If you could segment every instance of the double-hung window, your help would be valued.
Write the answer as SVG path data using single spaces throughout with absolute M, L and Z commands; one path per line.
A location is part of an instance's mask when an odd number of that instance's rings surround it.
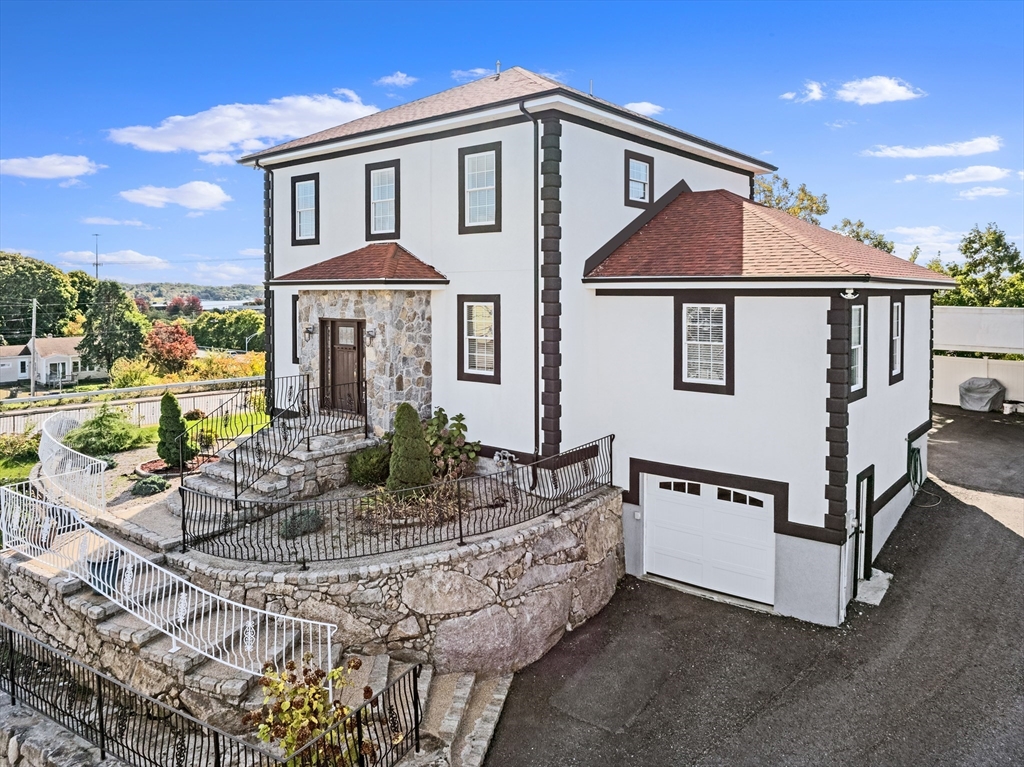
M 400 235 L 400 160 L 369 164 L 366 168 L 366 240 L 398 239 Z
M 458 319 L 459 327 L 458 350 L 459 362 L 458 379 L 472 381 L 492 383 L 500 383 L 500 297 L 496 295 L 459 295 L 458 300 Z
M 459 230 L 460 234 L 479 232 L 501 232 L 501 143 L 488 144 L 459 149 L 459 194 Z
M 646 208 L 651 203 L 653 196 L 653 186 L 654 158 L 626 150 L 625 155 L 625 197 L 624 201 L 627 206 Z
M 733 362 L 733 296 L 695 291 L 689 294 L 677 296 L 675 302 L 675 389 L 732 395 L 734 387 Z
M 904 358 L 904 302 L 901 296 L 892 298 L 891 304 L 890 325 L 890 366 L 889 381 L 890 385 L 897 383 L 903 379 Z
M 19 376 L 27 376 L 28 372 L 27 367 L 28 363 L 24 360 L 19 361 Z
M 319 173 L 292 177 L 292 206 L 293 210 L 292 233 L 292 245 L 319 244 Z
M 866 380 L 866 339 L 865 304 L 854 304 L 851 308 L 850 351 L 850 385 L 851 399 L 860 398 L 855 395 L 863 396 Z

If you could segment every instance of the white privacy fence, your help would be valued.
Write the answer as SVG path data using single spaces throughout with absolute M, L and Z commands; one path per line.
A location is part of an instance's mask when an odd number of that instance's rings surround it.
M 43 422 L 40 432 L 38 481 L 49 499 L 57 503 L 67 504 L 94 516 L 106 510 L 106 489 L 105 474 L 107 466 L 106 462 L 80 453 L 65 445 L 62 441 L 68 432 L 80 425 L 77 421 L 59 412 Z
M 238 670 L 259 675 L 268 661 L 280 668 L 289 659 L 300 663 L 307 655 L 322 668 L 331 668 L 333 625 L 273 613 L 227 600 L 192 584 L 184 578 L 151 562 L 90 526 L 75 510 L 45 499 L 44 494 L 27 482 L 0 488 L 0 529 L 5 547 L 86 582 L 116 604 L 172 638 L 172 653 L 182 646 Z

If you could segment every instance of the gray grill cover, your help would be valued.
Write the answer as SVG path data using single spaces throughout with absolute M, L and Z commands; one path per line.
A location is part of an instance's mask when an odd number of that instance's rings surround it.
M 960 400 L 960 405 L 962 409 L 974 411 L 996 411 L 1001 410 L 1005 395 L 1005 387 L 995 379 L 975 377 L 967 380 L 960 384 L 959 388 Z

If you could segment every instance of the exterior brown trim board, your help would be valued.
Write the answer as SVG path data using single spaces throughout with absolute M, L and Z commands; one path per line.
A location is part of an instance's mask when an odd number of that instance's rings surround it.
M 458 229 L 458 234 L 492 233 L 501 231 L 502 217 L 502 148 L 500 141 L 484 144 L 458 148 L 458 190 L 459 194 L 458 209 L 459 220 Z M 467 225 L 466 220 L 466 173 L 465 160 L 468 155 L 493 152 L 495 159 L 495 216 L 493 224 L 475 225 Z
M 673 373 L 673 389 L 678 390 L 727 395 L 733 395 L 735 388 L 735 329 L 734 294 L 729 292 L 708 290 L 681 291 L 674 296 L 673 307 L 674 314 Z M 684 305 L 689 303 L 702 304 L 722 304 L 725 308 L 725 384 L 699 383 L 684 380 L 683 359 L 683 346 L 686 341 L 683 314 Z
M 905 353 L 906 321 L 907 315 L 905 295 L 903 292 L 893 292 L 890 297 L 889 326 L 889 337 L 888 341 L 889 351 L 889 372 L 888 377 L 890 386 L 900 382 L 904 379 L 904 373 L 906 364 Z M 900 351 L 900 369 L 898 373 L 893 373 L 894 360 L 893 355 L 892 332 L 894 325 L 896 303 L 901 306 Z
M 318 245 L 320 241 L 320 194 L 319 173 L 306 174 L 291 177 L 291 246 Z M 314 219 L 314 226 L 315 234 L 313 238 L 297 239 L 298 219 L 296 213 L 296 184 L 306 181 L 314 181 L 314 204 L 315 208 Z
M 400 239 L 401 215 L 401 196 L 400 159 L 365 164 L 365 237 L 366 241 L 396 240 Z M 372 193 L 371 180 L 373 171 L 386 168 L 393 168 L 395 189 L 394 208 L 395 225 L 392 232 L 372 233 Z
M 637 153 L 627 149 L 624 153 L 624 202 L 625 206 L 647 209 L 655 199 L 654 173 L 655 165 L 654 157 Z M 632 159 L 648 165 L 647 201 L 633 200 L 630 195 L 630 163 Z
M 562 179 L 560 174 L 562 126 L 558 119 L 549 117 L 542 120 L 541 150 L 542 154 L 541 167 L 542 183 L 540 194 L 543 207 L 541 217 L 542 234 L 540 246 L 542 255 L 541 277 L 543 281 L 541 293 L 542 363 L 541 426 L 542 442 L 539 452 L 546 457 L 560 453 L 561 433 L 560 423 L 561 413 L 561 310 L 561 228 L 560 223 L 561 205 L 560 194 Z
M 457 322 L 458 326 L 457 347 L 457 380 L 493 384 L 501 384 L 501 324 L 500 295 L 494 294 L 457 295 Z M 465 372 L 465 305 L 467 303 L 492 303 L 494 307 L 494 364 L 493 375 Z

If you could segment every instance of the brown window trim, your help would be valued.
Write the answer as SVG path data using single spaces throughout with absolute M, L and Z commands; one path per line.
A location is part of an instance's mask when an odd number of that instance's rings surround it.
M 320 213 L 319 172 L 298 176 L 292 176 L 291 181 L 291 238 L 293 246 L 316 245 L 320 244 Z M 296 188 L 297 184 L 305 181 L 314 181 L 315 226 L 315 236 L 311 238 L 297 239 Z
M 889 337 L 888 341 L 889 351 L 889 385 L 893 385 L 903 380 L 906 365 L 905 344 L 907 309 L 906 304 L 906 295 L 901 292 L 891 294 L 890 303 Z M 900 366 L 900 370 L 898 374 L 893 374 L 892 334 L 894 322 L 894 308 L 896 304 L 901 304 Z
M 863 306 L 862 364 L 863 370 L 863 386 L 857 390 L 852 390 L 852 374 L 849 379 L 850 383 L 849 400 L 850 404 L 867 396 L 869 367 L 868 363 L 869 353 L 868 335 L 869 327 L 868 294 L 862 291 L 858 297 L 849 301 L 850 307 L 850 327 L 849 338 L 851 345 L 851 365 L 852 363 L 852 306 L 857 305 Z
M 457 295 L 457 321 L 458 325 L 457 348 L 457 380 L 496 384 L 501 384 L 501 330 L 500 295 L 473 294 L 475 295 Z M 466 372 L 464 367 L 465 349 L 465 319 L 464 306 L 468 303 L 494 303 L 494 370 L 493 375 L 478 374 Z
M 502 214 L 502 175 L 501 142 L 493 142 L 485 144 L 459 148 L 458 153 L 458 186 L 459 196 L 458 213 L 459 217 L 458 230 L 459 234 L 501 232 Z M 466 177 L 465 160 L 466 156 L 480 153 L 493 151 L 495 155 L 495 219 L 493 224 L 470 226 L 466 224 L 466 190 L 465 185 Z
M 646 209 L 650 207 L 654 200 L 654 157 L 634 152 L 630 150 L 625 150 L 624 157 L 624 203 L 626 206 Z M 646 163 L 649 169 L 648 178 L 648 188 L 647 201 L 641 201 L 630 199 L 630 185 L 629 168 L 630 160 L 635 160 Z
M 366 241 L 395 240 L 400 239 L 401 209 L 400 160 L 395 160 L 366 164 L 365 169 L 365 237 Z M 372 171 L 394 167 L 395 183 L 395 227 L 392 232 L 372 233 L 371 177 Z
M 674 340 L 673 344 L 674 374 L 673 389 L 678 390 L 727 395 L 734 395 L 735 383 L 735 339 L 734 304 L 735 294 L 731 292 L 694 290 L 695 291 L 680 291 L 674 294 Z M 711 304 L 721 304 L 725 306 L 725 351 L 726 379 L 724 384 L 706 384 L 684 381 L 683 366 L 684 323 L 682 313 L 683 305 L 688 303 Z
M 292 361 L 295 365 L 299 363 L 299 352 L 298 333 L 299 329 L 298 322 L 298 304 L 299 296 L 296 294 L 291 296 L 291 332 L 292 354 Z

